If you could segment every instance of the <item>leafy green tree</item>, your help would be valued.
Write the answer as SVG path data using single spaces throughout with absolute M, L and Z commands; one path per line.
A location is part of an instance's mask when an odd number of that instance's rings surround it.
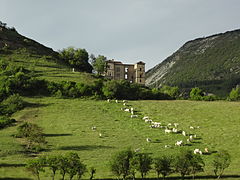
M 192 151 L 186 150 L 185 151 L 181 151 L 180 154 L 177 155 L 175 159 L 175 165 L 174 163 L 175 171 L 181 174 L 182 179 L 184 179 L 185 175 L 188 175 L 192 173 L 194 178 L 195 173 L 203 171 L 204 162 L 203 161 L 200 156 L 195 155 Z
M 91 73 L 93 68 L 92 67 L 88 62 L 89 58 L 88 52 L 84 49 L 76 49 L 72 47 L 70 47 L 65 49 L 64 49 L 59 52 L 60 58 L 63 59 L 64 62 L 70 65 L 72 65 L 70 66 L 77 69 L 75 70 Z
M 96 58 L 93 58 L 92 63 L 94 69 L 97 73 L 99 75 L 105 72 L 106 68 L 106 62 L 107 58 L 104 56 L 100 55 Z
M 26 169 L 32 173 L 32 174 L 36 176 L 38 180 L 40 180 L 40 172 L 44 172 L 45 160 L 44 158 L 40 158 L 36 159 L 33 159 L 28 161 L 26 165 Z
M 59 159 L 59 167 L 60 173 L 62 176 L 62 180 L 66 179 L 65 178 L 66 172 L 67 174 L 68 166 L 68 161 L 67 157 L 63 156 L 60 156 Z
M 192 88 L 190 94 L 190 99 L 193 100 L 202 100 L 202 98 L 204 95 L 203 90 L 199 89 L 201 88 L 196 87 L 194 88 Z
M 141 153 L 139 154 L 134 155 L 136 156 L 137 163 L 136 166 L 137 170 L 140 172 L 142 179 L 144 178 L 151 169 L 152 159 L 148 154 Z
M 161 156 L 163 157 L 156 158 L 154 161 L 154 166 L 157 173 L 158 179 L 161 173 L 163 177 L 164 180 L 165 178 L 165 177 L 169 175 L 174 171 L 172 166 L 173 160 L 173 158 L 171 157 L 165 156 Z
M 231 162 L 231 157 L 229 153 L 225 150 L 223 150 L 219 151 L 214 157 L 213 164 L 214 171 L 213 169 L 215 175 L 220 179 L 220 178 L 224 172 L 225 169 L 228 168 Z
M 133 156 L 133 152 L 129 149 L 128 150 L 124 150 L 119 152 L 113 157 L 111 162 L 110 163 L 110 168 L 113 174 L 117 176 L 118 177 L 122 176 L 124 180 L 129 175 L 130 171 L 130 160 Z
M 168 95 L 173 98 L 175 98 L 179 97 L 180 92 L 178 87 L 177 86 L 173 87 L 165 85 L 166 86 L 164 86 L 160 89 L 160 93 L 161 92 Z
M 240 100 L 240 87 L 235 87 L 237 88 L 233 88 L 230 93 L 229 95 L 229 99 L 232 101 L 235 101 Z
M 195 174 L 198 172 L 203 172 L 204 170 L 204 168 L 205 164 L 200 154 L 195 154 L 192 159 L 191 162 L 191 173 L 193 177 L 193 179 L 195 178 Z
M 54 180 L 55 175 L 57 170 L 58 170 L 59 166 L 59 161 L 60 157 L 55 155 L 51 155 L 53 156 L 48 156 L 46 159 L 47 166 L 51 169 L 52 173 L 52 180 Z
M 90 169 L 90 180 L 92 180 L 94 176 L 95 173 L 96 175 L 96 168 L 92 167 Z

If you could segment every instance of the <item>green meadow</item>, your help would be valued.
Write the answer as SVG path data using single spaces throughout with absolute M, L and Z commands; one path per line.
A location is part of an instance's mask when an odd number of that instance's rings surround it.
M 211 163 L 214 152 L 223 149 L 227 150 L 232 156 L 232 162 L 229 168 L 223 173 L 229 177 L 221 179 L 240 179 L 240 168 L 239 170 L 240 154 L 239 132 L 240 124 L 240 102 L 235 102 L 217 101 L 213 102 L 179 101 L 129 101 L 127 104 L 135 110 L 139 118 L 130 118 L 130 113 L 122 111 L 122 103 L 81 99 L 60 99 L 49 97 L 29 97 L 23 99 L 31 105 L 13 115 L 17 122 L 14 126 L 3 129 L 0 132 L 1 149 L 0 168 L 0 179 L 5 179 L 9 178 L 16 179 L 34 179 L 34 177 L 23 167 L 27 160 L 39 156 L 53 154 L 64 154 L 68 152 L 77 152 L 88 168 L 93 167 L 97 168 L 96 179 L 104 179 L 117 178 L 110 173 L 109 164 L 112 156 L 117 152 L 129 148 L 134 149 L 140 149 L 140 152 L 150 153 L 153 158 L 166 154 L 173 155 L 177 153 L 182 149 L 187 149 L 194 150 L 196 147 L 201 149 L 208 148 L 212 154 L 202 155 L 205 162 L 205 172 L 197 174 L 201 178 L 212 179 L 213 173 Z M 45 136 L 48 142 L 46 150 L 38 154 L 26 154 L 22 146 L 23 144 L 22 140 L 12 136 L 17 132 L 17 126 L 25 121 L 35 123 L 44 129 Z M 160 122 L 164 125 L 171 123 L 179 123 L 179 129 L 185 131 L 189 134 L 197 134 L 197 139 L 192 143 L 182 147 L 173 146 L 177 140 L 182 140 L 186 142 L 187 137 L 185 137 L 181 134 L 165 134 L 163 129 L 157 128 L 151 129 L 149 124 L 145 123 L 142 119 L 143 116 L 149 116 L 154 122 Z M 41 179 L 51 179 L 51 173 L 47 169 L 45 173 L 40 173 Z M 156 178 L 156 173 L 152 169 L 147 178 Z M 87 180 L 90 176 L 87 172 L 83 178 Z M 172 174 L 171 177 L 179 177 L 179 174 Z M 147 142 L 145 138 L 150 138 L 153 142 Z M 198 127 L 200 128 L 190 129 L 189 126 Z M 170 145 L 171 147 L 165 149 L 164 145 Z M 92 130 L 92 126 L 96 126 L 96 130 Z M 140 179 L 140 173 L 136 176 Z M 102 137 L 98 136 L 101 132 Z

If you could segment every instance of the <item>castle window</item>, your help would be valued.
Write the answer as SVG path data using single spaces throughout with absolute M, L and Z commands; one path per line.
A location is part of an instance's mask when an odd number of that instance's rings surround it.
M 125 79 L 128 79 L 128 75 L 126 73 L 125 75 Z
M 117 67 L 116 70 L 116 72 L 120 72 L 120 67 Z
M 142 75 L 140 73 L 140 78 L 142 78 Z
M 142 68 L 140 68 L 140 71 L 142 71 Z
M 128 72 L 128 68 L 126 66 L 125 71 L 126 72 Z
M 140 82 L 141 84 L 141 80 L 140 78 Z
M 120 77 L 120 74 L 118 73 L 115 75 L 118 77 Z

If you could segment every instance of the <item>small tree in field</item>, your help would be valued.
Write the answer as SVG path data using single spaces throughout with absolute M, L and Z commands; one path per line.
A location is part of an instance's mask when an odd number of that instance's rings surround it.
M 60 157 L 59 156 L 51 155 L 53 156 L 48 156 L 46 159 L 47 166 L 51 169 L 52 173 L 52 180 L 54 180 L 55 175 L 57 170 L 58 170 L 59 166 L 59 161 Z
M 96 58 L 92 58 L 92 64 L 94 69 L 97 73 L 99 75 L 104 72 L 105 72 L 106 68 L 106 62 L 107 58 L 104 56 L 100 55 Z
M 217 177 L 219 179 L 222 175 L 225 169 L 228 168 L 231 162 L 231 158 L 230 154 L 226 151 L 224 150 L 222 150 L 218 152 L 215 156 L 213 162 L 214 173 Z
M 26 169 L 32 173 L 32 174 L 36 176 L 38 180 L 40 180 L 40 172 L 44 172 L 45 160 L 44 158 L 39 158 L 37 159 L 33 159 L 27 162 Z
M 176 172 L 180 173 L 180 174 L 183 180 L 185 176 L 186 175 L 193 174 L 193 179 L 196 172 L 201 172 L 203 171 L 204 163 L 201 157 L 197 155 L 193 154 L 193 152 L 188 150 L 187 151 L 183 151 L 179 154 L 176 157 L 175 166 L 174 164 L 175 170 Z
M 136 160 L 137 164 L 136 165 L 136 169 L 140 172 L 142 179 L 146 176 L 149 171 L 151 170 L 152 158 L 147 154 L 139 153 L 141 154 L 136 154 L 135 157 L 136 155 Z
M 124 180 L 129 174 L 130 172 L 130 159 L 132 158 L 133 154 L 134 153 L 130 150 L 124 150 L 119 152 L 113 157 L 111 163 L 110 161 L 110 166 L 112 173 L 118 177 L 122 176 Z
M 233 88 L 230 93 L 229 96 L 229 100 L 234 101 L 240 100 L 240 87 L 235 87 L 237 88 Z
M 159 175 L 162 174 L 164 180 L 166 176 L 170 175 L 173 171 L 172 162 L 173 164 L 173 159 L 171 157 L 163 156 L 159 158 L 156 158 L 154 162 L 155 169 L 157 173 L 158 179 L 159 177 Z

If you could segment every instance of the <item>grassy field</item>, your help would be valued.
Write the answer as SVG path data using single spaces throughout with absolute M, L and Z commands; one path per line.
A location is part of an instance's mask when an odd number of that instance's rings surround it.
M 105 101 L 98 101 L 78 99 L 63 99 L 35 97 L 36 98 L 26 98 L 26 102 L 38 104 L 27 108 L 13 115 L 19 123 L 15 126 L 7 128 L 0 131 L 1 150 L 0 169 L 0 178 L 5 179 L 9 177 L 18 179 L 23 178 L 30 178 L 35 179 L 21 166 L 31 157 L 23 152 L 20 140 L 12 137 L 16 132 L 17 125 L 23 121 L 27 121 L 35 123 L 44 128 L 44 132 L 48 143 L 48 150 L 40 154 L 64 154 L 70 151 L 77 152 L 88 168 L 94 166 L 97 170 L 96 178 L 115 178 L 109 170 L 109 161 L 114 153 L 129 147 L 133 149 L 140 148 L 142 152 L 151 153 L 151 157 L 156 157 L 166 154 L 175 154 L 181 149 L 193 149 L 198 148 L 202 149 L 206 147 L 213 151 L 224 149 L 228 150 L 232 157 L 231 167 L 226 170 L 225 174 L 231 176 L 225 179 L 240 179 L 240 177 L 230 177 L 234 175 L 240 175 L 239 165 L 240 159 L 239 129 L 240 113 L 240 103 L 219 101 L 215 102 L 175 101 L 131 101 L 128 104 L 135 108 L 140 118 L 131 119 L 129 113 L 121 111 L 122 104 L 118 103 L 108 103 Z M 197 134 L 199 138 L 191 146 L 164 148 L 164 145 L 172 145 L 178 140 L 187 140 L 180 134 L 171 134 L 165 135 L 163 129 L 151 129 L 141 118 L 147 115 L 155 121 L 165 124 L 172 123 L 179 123 L 181 129 L 189 133 Z M 211 162 L 213 155 L 203 155 L 206 165 L 205 172 L 197 175 L 204 176 L 213 175 L 211 166 Z M 41 173 L 42 179 L 50 179 L 50 172 Z M 200 126 L 200 129 L 189 129 L 190 124 L 192 126 Z M 156 177 L 155 172 L 151 171 L 148 177 Z M 153 141 L 149 144 L 145 139 L 150 137 Z M 92 131 L 91 126 L 96 126 L 98 130 Z M 84 178 L 89 178 L 88 173 Z M 101 132 L 102 138 L 98 137 Z M 12 167 L 15 165 L 19 167 Z M 178 175 L 174 174 L 173 177 Z
M 7 60 L 7 62 L 14 65 L 15 66 L 22 66 L 30 70 L 34 71 L 37 78 L 56 82 L 61 81 L 69 81 L 82 82 L 90 84 L 95 80 L 96 80 L 92 75 L 92 74 L 80 72 L 72 72 L 72 68 L 63 64 L 62 64 L 54 59 L 50 58 L 46 56 L 40 56 L 26 53 L 23 52 L 19 53 L 13 50 L 11 54 L 3 55 L 5 54 L 0 54 L 0 59 Z

